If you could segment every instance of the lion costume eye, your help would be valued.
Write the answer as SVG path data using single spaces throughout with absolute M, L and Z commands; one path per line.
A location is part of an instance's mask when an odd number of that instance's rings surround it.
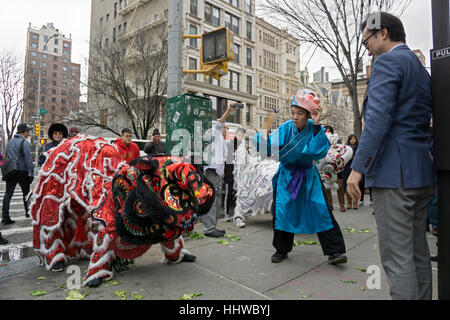
M 146 215 L 143 205 L 141 201 L 136 201 L 135 204 L 135 210 L 138 215 L 142 217 L 145 217 Z

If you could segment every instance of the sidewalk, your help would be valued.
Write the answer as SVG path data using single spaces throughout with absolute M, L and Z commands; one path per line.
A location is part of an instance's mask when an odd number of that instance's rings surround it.
M 377 230 L 372 210 L 369 206 L 341 213 L 336 207 L 338 199 L 335 199 L 335 216 L 341 227 L 346 242 L 348 261 L 346 265 L 330 266 L 319 245 L 301 245 L 294 248 L 288 259 L 279 264 L 270 263 L 270 258 L 273 253 L 271 216 L 267 214 L 263 216 L 250 217 L 245 228 L 239 229 L 231 222 L 226 223 L 221 219 L 217 228 L 226 230 L 227 234 L 234 234 L 241 238 L 237 241 L 228 241 L 228 245 L 218 243 L 219 239 L 210 238 L 195 240 L 186 237 L 185 245 L 197 258 L 194 263 L 183 263 L 176 265 L 165 265 L 161 263 L 162 253 L 158 245 L 153 246 L 144 256 L 135 260 L 129 271 L 115 275 L 114 279 L 119 284 L 103 284 L 98 288 L 81 287 L 80 292 L 89 294 L 85 300 L 121 300 L 114 292 L 124 291 L 128 299 L 135 300 L 130 294 L 135 292 L 146 299 L 160 299 L 179 300 L 184 294 L 201 293 L 195 300 L 268 300 L 272 299 L 287 300 L 305 299 L 310 300 L 330 299 L 335 300 L 390 300 L 389 291 L 379 258 Z M 0 300 L 10 299 L 45 300 L 51 299 L 62 300 L 69 294 L 69 290 L 61 287 L 67 280 L 70 274 L 49 272 L 35 265 L 37 257 L 32 257 L 1 266 L 0 272 L 28 264 L 28 269 L 15 275 L 0 278 Z M 366 280 L 370 275 L 360 270 L 371 265 L 378 265 L 381 269 L 381 289 L 369 290 L 366 286 Z M 437 300 L 437 263 L 433 263 L 433 297 Z M 433 255 L 437 253 L 436 239 L 428 233 L 430 249 Z M 295 241 L 318 240 L 316 235 L 296 235 Z M 87 260 L 71 262 L 81 267 L 83 274 L 88 265 Z M 30 296 L 30 290 L 44 290 L 47 294 L 40 296 Z M 202 235 L 202 224 L 198 223 L 195 229 Z M 370 232 L 359 232 L 364 229 Z

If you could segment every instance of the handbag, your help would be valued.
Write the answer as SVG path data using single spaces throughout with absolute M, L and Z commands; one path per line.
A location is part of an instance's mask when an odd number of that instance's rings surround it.
M 23 144 L 25 140 L 26 139 L 23 139 L 20 145 L 19 149 L 15 158 L 9 158 L 7 155 L 6 160 L 4 165 L 0 167 L 1 168 L 2 176 L 2 180 L 5 181 L 7 180 L 16 173 L 18 164 L 18 158 L 20 153 L 22 149 Z

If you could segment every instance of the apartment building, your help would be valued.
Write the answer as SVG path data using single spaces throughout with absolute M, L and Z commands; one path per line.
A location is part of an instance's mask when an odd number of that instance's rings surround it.
M 185 0 L 183 4 L 183 12 L 184 34 L 193 34 L 200 35 L 222 26 L 228 27 L 234 34 L 235 61 L 229 62 L 229 73 L 218 80 L 199 74 L 183 75 L 182 89 L 184 93 L 199 94 L 212 100 L 213 120 L 219 118 L 231 102 L 237 101 L 246 105 L 243 110 L 232 112 L 227 121 L 232 130 L 238 127 L 260 129 L 261 120 L 268 115 L 273 106 L 281 109 L 299 86 L 299 41 L 291 36 L 287 32 L 274 27 L 255 16 L 255 0 Z M 168 14 L 169 0 L 93 0 L 91 14 L 91 42 L 102 33 L 105 42 L 125 41 L 139 32 L 152 32 L 159 24 L 168 24 Z M 183 69 L 195 70 L 200 68 L 200 39 L 185 39 L 183 45 Z M 264 49 L 258 48 L 263 42 L 262 33 L 273 36 L 273 47 L 266 43 Z M 165 133 L 165 113 L 163 110 L 156 125 L 163 134 Z M 276 51 L 275 57 L 271 56 L 259 61 L 259 56 L 264 54 L 264 50 L 271 54 Z M 277 118 L 277 124 L 281 123 L 281 113 Z M 261 75 L 265 81 L 260 85 Z M 121 125 L 126 126 L 126 120 Z
M 27 32 L 27 39 L 24 74 L 24 108 L 22 121 L 26 122 L 31 125 L 36 124 L 38 107 L 39 105 L 41 112 L 39 121 L 41 125 L 41 136 L 46 137 L 48 128 L 52 122 L 60 122 L 68 116 L 71 111 L 79 109 L 80 87 L 80 64 L 72 62 L 72 41 L 71 36 L 67 37 L 63 34 L 50 23 L 39 28 L 32 27 L 30 22 Z M 38 97 L 38 86 L 39 72 L 40 74 L 40 94 Z

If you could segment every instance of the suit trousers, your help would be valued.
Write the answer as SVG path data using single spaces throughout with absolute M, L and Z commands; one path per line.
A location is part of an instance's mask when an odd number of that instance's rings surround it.
M 390 294 L 393 300 L 432 300 L 432 273 L 429 248 L 426 236 L 427 206 L 433 195 L 433 187 L 430 188 L 406 189 L 401 188 L 397 189 L 373 188 L 373 203 L 379 238 L 380 257 L 390 288 Z
M 204 174 L 209 181 L 213 184 L 215 192 L 215 198 L 213 203 L 208 213 L 201 217 L 203 225 L 203 229 L 205 233 L 208 233 L 214 231 L 216 227 L 219 213 L 221 209 L 221 204 L 222 182 L 222 178 L 217 174 L 215 170 L 206 169 Z
M 23 197 L 23 201 L 26 214 L 29 210 L 28 205 L 26 198 L 30 191 L 30 179 L 27 171 L 18 171 L 6 181 L 6 189 L 5 194 L 3 199 L 2 212 L 2 219 L 6 220 L 10 219 L 9 211 L 10 207 L 10 202 L 13 196 L 15 189 L 16 185 L 19 184 L 21 188 Z

